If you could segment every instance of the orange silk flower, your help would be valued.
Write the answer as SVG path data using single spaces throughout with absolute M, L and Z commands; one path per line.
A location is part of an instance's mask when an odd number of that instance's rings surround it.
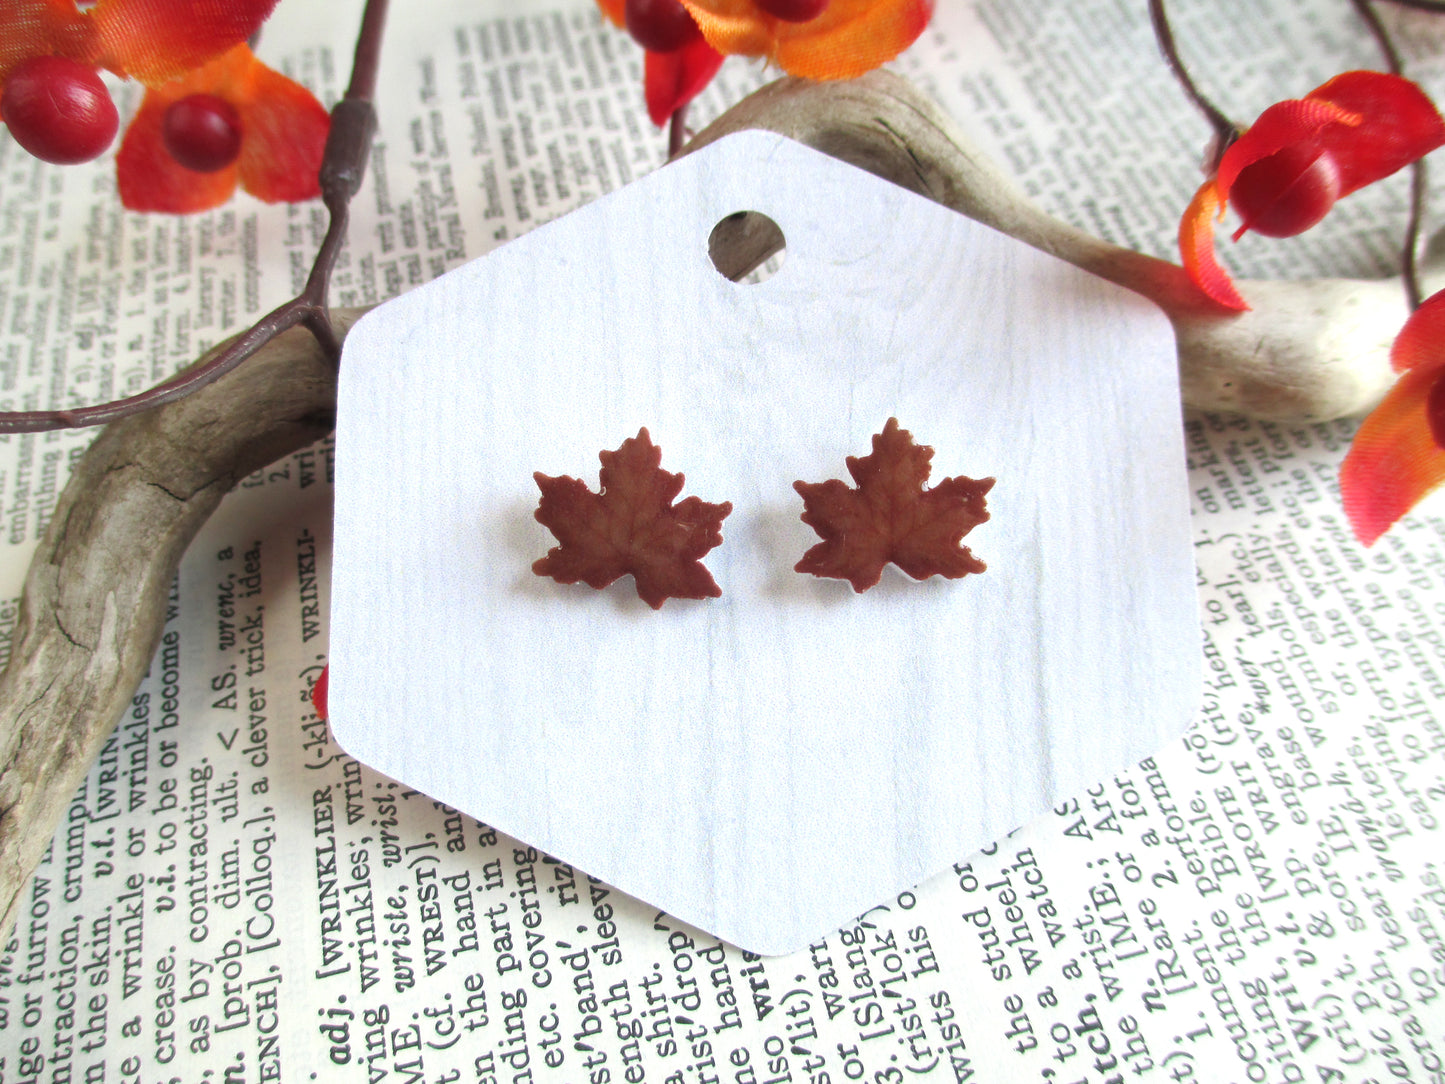
M 816 80 L 852 79 L 897 57 L 922 34 L 933 14 L 934 0 L 832 0 L 818 16 L 805 22 L 789 22 L 769 14 L 751 0 L 682 0 L 711 46 L 722 54 L 764 57 L 790 74 Z
M 131 210 L 190 213 L 213 208 L 230 198 L 238 182 L 247 192 L 266 202 L 307 200 L 319 194 L 318 173 L 329 128 L 329 115 L 309 91 L 257 60 L 246 44 L 238 45 L 204 67 L 148 90 L 140 108 L 125 135 L 117 157 L 118 187 L 123 204 Z M 180 165 L 165 146 L 163 128 L 167 108 L 195 94 L 213 95 L 231 105 L 240 120 L 241 142 L 237 161 L 214 172 L 197 172 Z
M 1314 226 L 1340 198 L 1392 174 L 1445 143 L 1445 122 L 1427 96 L 1414 84 L 1396 75 L 1356 70 L 1336 77 L 1302 98 L 1271 105 L 1223 154 L 1217 174 L 1198 190 L 1180 222 L 1179 241 L 1184 267 L 1203 292 L 1226 308 L 1241 311 L 1249 307 L 1216 259 L 1214 248 L 1214 224 L 1233 197 L 1243 223 L 1235 238 L 1251 229 L 1270 236 L 1292 236 Z
M 1366 546 L 1371 545 L 1428 493 L 1445 482 L 1445 290 L 1430 297 L 1407 321 L 1393 345 L 1391 360 L 1395 369 L 1403 374 L 1383 401 L 1363 422 L 1341 467 L 1340 482 L 1343 507 L 1358 539 Z

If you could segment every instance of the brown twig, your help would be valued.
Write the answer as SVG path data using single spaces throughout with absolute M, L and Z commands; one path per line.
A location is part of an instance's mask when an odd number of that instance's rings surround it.
M 1156 40 L 1173 74 L 1190 100 L 1214 129 L 1215 137 L 1212 159 L 1207 165 L 1207 172 L 1213 174 L 1217 169 L 1220 158 L 1241 133 L 1241 127 L 1231 120 L 1198 89 L 1182 60 L 1164 6 L 1164 0 L 1149 0 L 1148 9 Z
M 1351 0 L 1358 15 L 1366 25 L 1385 58 L 1388 69 L 1392 74 L 1402 75 L 1402 61 L 1392 39 L 1369 0 Z
M 328 230 L 317 253 L 306 286 L 298 296 L 272 311 L 209 360 L 134 396 L 84 408 L 0 413 L 0 433 L 30 432 L 101 425 L 184 398 L 242 364 L 275 337 L 298 325 L 304 325 L 334 362 L 339 362 L 340 342 L 331 322 L 327 299 L 331 274 L 345 237 L 349 214 L 349 203 L 363 179 L 376 122 L 373 97 L 388 0 L 367 0 L 357 43 L 350 82 L 345 95 L 334 108 L 319 177 L 323 201 L 329 213 Z
M 1418 308 L 1423 300 L 1423 289 L 1420 282 L 1419 265 L 1422 253 L 1422 231 L 1427 199 L 1427 166 L 1424 157 L 1412 163 L 1410 205 L 1401 257 L 1403 284 L 1411 310 Z M 1389 71 L 1396 75 L 1403 75 L 1403 62 L 1397 47 L 1370 0 L 1352 0 L 1355 9 L 1370 31 L 1383 55 Z M 1423 10 L 1445 11 L 1445 5 L 1428 7 L 1418 4 Z
M 687 135 L 685 124 L 685 119 L 687 111 L 687 103 L 683 103 L 672 114 L 669 127 L 668 150 L 669 159 L 675 157 L 686 143 Z
M 1421 283 L 1420 268 L 1424 253 L 1423 223 L 1428 199 L 1428 164 L 1422 157 L 1412 164 L 1410 208 L 1405 240 L 1402 250 L 1402 277 L 1408 302 L 1412 310 L 1419 308 L 1424 299 L 1424 291 Z

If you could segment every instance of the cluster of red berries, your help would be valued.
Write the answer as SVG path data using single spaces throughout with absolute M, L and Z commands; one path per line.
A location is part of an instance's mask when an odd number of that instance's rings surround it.
M 625 22 L 628 32 L 639 45 L 650 52 L 669 53 L 685 47 L 702 35 L 690 14 L 678 0 L 625 0 Z M 756 0 L 758 8 L 779 19 L 790 22 L 806 22 L 818 17 L 827 7 L 831 0 Z
M 0 100 L 0 115 L 18 143 L 36 158 L 55 164 L 73 164 L 95 159 L 111 145 L 119 126 L 118 111 L 98 72 L 75 60 L 58 56 L 37 56 L 18 64 L 5 80 Z M 197 172 L 213 172 L 234 163 L 241 146 L 241 124 L 234 107 L 214 95 L 196 94 L 175 103 L 166 112 L 163 131 L 165 146 L 180 164 Z

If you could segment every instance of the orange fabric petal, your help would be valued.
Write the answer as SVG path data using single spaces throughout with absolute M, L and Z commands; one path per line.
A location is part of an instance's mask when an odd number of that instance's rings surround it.
M 662 127 L 677 110 L 692 100 L 711 81 L 723 62 L 723 56 L 712 48 L 705 39 L 695 38 L 693 42 L 677 50 L 665 53 L 645 52 L 645 71 L 644 92 L 649 115 L 655 125 Z
M 761 56 L 771 60 L 792 75 L 819 80 L 852 79 L 896 57 L 919 37 L 932 17 L 934 0 L 833 0 L 818 18 L 802 23 L 787 22 L 765 13 L 751 0 L 681 0 L 701 28 L 710 45 L 725 55 Z
M 597 0 L 598 7 L 613 25 L 619 28 L 625 27 L 625 0 Z
M 262 64 L 243 43 L 193 72 L 148 91 L 116 157 L 119 188 L 123 204 L 133 210 L 189 213 L 215 207 L 229 198 L 238 179 L 249 193 L 268 202 L 304 200 L 319 195 L 318 172 L 329 126 L 328 113 L 306 89 Z M 214 94 L 235 107 L 241 122 L 242 142 L 237 164 L 215 173 L 198 173 L 180 166 L 165 148 L 161 132 L 165 111 L 176 101 L 196 93 Z
M 270 14 L 278 0 L 101 0 L 90 11 L 98 41 L 98 62 L 118 74 L 133 77 L 152 87 L 176 77 L 248 40 Z
M 1340 482 L 1343 509 L 1360 543 L 1370 546 L 1428 493 L 1445 482 L 1445 452 L 1435 443 L 1426 418 L 1426 401 L 1432 387 L 1441 374 L 1439 367 L 1408 370 L 1376 409 L 1363 422 L 1341 467 Z
M 11 69 L 22 61 L 38 55 L 55 55 L 86 62 L 93 51 L 93 28 L 88 18 L 79 11 L 72 0 L 0 0 L 0 89 Z
M 62 56 L 154 85 L 179 76 L 246 41 L 270 14 L 278 0 L 100 0 L 82 11 L 75 0 L 0 0 L 0 85 L 13 65 L 38 54 Z
M 1179 243 L 1183 265 L 1193 282 L 1209 297 L 1224 307 L 1237 311 L 1249 310 L 1249 306 L 1238 292 L 1227 272 L 1217 262 L 1214 244 L 1214 225 L 1222 214 L 1224 202 L 1215 181 L 1207 181 L 1197 191 L 1181 220 L 1179 231 Z
M 295 202 L 319 196 L 319 172 L 331 121 L 327 112 L 307 89 L 252 58 L 250 96 L 247 100 L 235 103 L 242 118 L 243 140 L 238 162 L 241 186 L 253 196 L 267 202 Z

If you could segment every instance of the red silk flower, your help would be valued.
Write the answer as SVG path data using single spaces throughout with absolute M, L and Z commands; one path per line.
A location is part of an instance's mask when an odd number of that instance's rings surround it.
M 1215 257 L 1213 226 L 1232 198 L 1242 222 L 1235 239 L 1250 229 L 1268 236 L 1294 236 L 1318 223 L 1338 199 L 1390 175 L 1445 143 L 1445 121 L 1425 94 L 1414 84 L 1394 74 L 1355 70 L 1338 76 L 1299 100 L 1282 101 L 1268 108 L 1223 155 L 1216 176 L 1200 187 L 1180 222 L 1179 241 L 1185 269 L 1204 293 L 1225 307 L 1241 312 L 1249 307 Z
M 239 44 L 215 60 L 181 77 L 149 89 L 123 140 L 117 158 L 119 192 L 124 205 L 131 210 L 190 213 L 213 208 L 230 198 L 238 182 L 249 193 L 266 202 L 305 200 L 319 195 L 318 172 L 329 128 L 328 113 L 306 89 L 258 61 L 245 44 Z M 168 108 L 196 95 L 214 96 L 230 107 L 239 123 L 239 152 L 233 161 L 212 172 L 200 172 L 181 165 L 166 147 L 164 132 Z
M 644 94 L 649 115 L 654 124 L 660 127 L 666 124 L 670 117 L 699 94 L 716 74 L 724 59 L 722 55 L 710 47 L 700 34 L 695 34 L 678 48 L 664 51 L 646 49 L 644 63 Z M 614 25 L 625 29 L 625 0 L 597 0 L 599 8 Z
M 697 22 L 709 44 L 722 54 L 764 57 L 792 75 L 818 80 L 853 79 L 897 57 L 922 34 L 933 14 L 934 0 L 829 0 L 818 15 L 803 22 L 780 18 L 767 9 L 781 6 L 775 1 L 760 3 L 755 0 L 681 0 Z
M 1361 544 L 1371 545 L 1422 498 L 1445 481 L 1445 290 L 1430 297 L 1407 321 L 1392 347 L 1391 362 L 1402 374 L 1385 399 L 1362 423 L 1341 468 L 1340 483 L 1343 508 Z

